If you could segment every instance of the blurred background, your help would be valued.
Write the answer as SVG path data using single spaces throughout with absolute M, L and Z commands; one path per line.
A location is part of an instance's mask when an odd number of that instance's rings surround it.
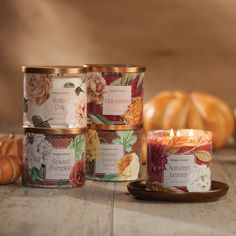
M 219 96 L 226 100 L 232 108 L 236 106 L 235 94 L 236 88 L 236 34 L 235 30 L 236 18 L 236 2 L 232 0 L 201 0 L 197 1 L 191 0 L 148 0 L 142 1 L 132 0 L 128 1 L 122 0 L 117 1 L 99 0 L 84 1 L 44 0 L 37 1 L 23 0 L 0 0 L 0 25 L 1 29 L 0 40 L 0 101 L 0 132 L 15 129 L 22 125 L 22 76 L 21 69 L 22 65 L 68 64 L 75 65 L 87 63 L 124 63 L 145 65 L 147 69 L 145 80 L 145 102 L 157 92 L 164 90 L 181 89 L 189 91 L 196 90 L 202 90 Z

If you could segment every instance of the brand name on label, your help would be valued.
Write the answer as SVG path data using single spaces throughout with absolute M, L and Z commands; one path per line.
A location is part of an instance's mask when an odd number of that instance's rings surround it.
M 130 99 L 116 99 L 106 98 L 105 97 L 104 102 L 114 104 L 118 103 L 121 104 L 125 104 L 129 103 Z

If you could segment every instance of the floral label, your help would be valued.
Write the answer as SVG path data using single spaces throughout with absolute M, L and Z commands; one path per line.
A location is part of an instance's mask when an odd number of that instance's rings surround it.
M 110 181 L 122 181 L 137 180 L 141 173 L 141 153 L 142 155 L 141 145 L 142 129 L 138 130 L 127 130 L 123 131 L 109 130 L 108 131 L 102 130 L 97 130 L 89 129 L 87 136 L 86 143 L 86 175 L 88 179 Z
M 38 134 L 30 132 L 31 133 L 26 132 L 24 138 L 24 148 L 23 169 L 22 178 L 23 184 L 30 186 L 45 187 L 49 186 L 58 187 L 79 187 L 83 185 L 85 180 L 85 134 Z
M 69 77 L 46 74 L 35 74 L 27 73 L 24 78 L 24 125 L 30 127 L 59 128 L 76 128 L 85 127 L 87 124 L 87 101 L 85 77 L 81 75 L 81 77 Z
M 52 151 L 45 161 L 46 169 L 46 178 L 47 180 L 62 179 L 62 180 L 65 179 L 65 180 L 69 179 L 70 173 L 72 169 L 75 162 L 75 150 L 73 149 L 67 149 L 64 148 L 60 149 L 53 149 Z
M 128 73 L 108 72 L 104 73 L 96 72 L 89 72 L 87 76 L 87 82 L 88 104 L 87 108 L 88 110 L 88 116 L 90 124 L 123 124 L 134 125 L 142 123 L 143 105 L 143 84 L 144 72 L 138 73 Z
M 131 86 L 107 86 L 107 91 L 104 95 L 103 106 L 103 115 L 123 115 L 127 109 L 128 105 L 131 103 Z
M 123 145 L 111 144 L 100 144 L 100 155 L 97 160 L 96 163 L 96 173 L 103 173 L 107 174 L 112 173 L 117 173 L 117 165 L 118 161 L 122 158 L 123 154 Z
M 163 135 L 163 131 L 161 131 L 160 136 L 149 136 L 147 147 L 147 188 L 154 191 L 175 192 L 199 192 L 208 191 L 211 187 L 211 176 L 212 154 L 212 140 L 206 136 L 202 136 L 202 138 L 189 136 L 175 136 L 174 139 Z
M 164 185 L 169 186 L 179 186 L 179 187 L 188 185 L 192 182 L 192 178 L 193 178 L 191 174 L 194 170 L 194 167 L 195 159 L 194 155 L 172 155 L 167 158 L 167 164 L 165 164 L 164 177 Z

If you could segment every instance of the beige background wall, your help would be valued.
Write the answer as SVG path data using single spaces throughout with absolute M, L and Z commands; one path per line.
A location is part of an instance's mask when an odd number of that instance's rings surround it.
M 145 86 L 146 92 L 145 96 L 146 100 L 159 91 L 169 89 L 183 89 L 188 91 L 196 89 L 204 90 L 224 98 L 232 107 L 236 106 L 235 92 L 236 88 L 236 0 L 147 0 L 121 0 L 117 1 L 101 0 L 82 1 L 48 0 L 0 0 L 0 102 L 0 132 L 8 127 L 13 128 L 22 123 L 22 84 L 21 65 L 30 64 L 62 64 L 105 63 L 120 63 L 143 64 L 147 66 Z

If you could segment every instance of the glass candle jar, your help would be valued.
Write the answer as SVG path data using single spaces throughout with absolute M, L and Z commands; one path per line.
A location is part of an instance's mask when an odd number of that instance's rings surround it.
M 87 128 L 75 129 L 56 129 L 34 128 L 24 128 L 24 142 L 23 165 L 22 181 L 24 185 L 38 187 L 80 187 L 84 184 L 85 178 L 85 139 Z
M 24 74 L 24 116 L 23 120 L 24 126 L 31 127 L 58 128 L 77 128 L 86 127 L 87 123 L 87 113 L 86 76 L 87 68 L 78 66 L 78 67 L 55 66 L 35 67 L 27 67 L 23 66 L 22 71 Z
M 141 148 L 142 130 L 142 125 L 138 125 L 134 126 L 124 125 L 120 126 L 114 125 L 106 126 L 108 125 L 91 125 L 88 131 L 86 143 L 86 178 L 94 180 L 107 181 L 126 181 L 135 180 L 139 178 L 141 174 L 141 158 L 142 152 Z
M 208 131 L 183 129 L 175 131 L 171 130 L 169 131 L 163 130 L 151 131 L 147 133 L 147 188 L 152 190 L 165 191 L 174 191 L 176 190 L 188 192 L 196 192 L 209 191 L 211 187 L 211 174 L 212 152 L 212 133 Z
M 143 109 L 143 80 L 145 69 L 143 66 L 123 65 L 97 64 L 92 64 L 90 65 L 84 65 L 89 69 L 87 86 L 88 90 L 88 117 L 91 124 L 118 124 L 135 125 L 143 123 L 142 117 Z

